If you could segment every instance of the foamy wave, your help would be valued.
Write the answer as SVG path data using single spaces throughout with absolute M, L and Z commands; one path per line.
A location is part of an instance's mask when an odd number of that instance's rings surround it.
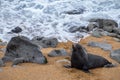
M 91 18 L 103 18 L 112 19 L 118 22 L 119 26 L 120 24 L 120 4 L 120 0 L 0 0 L 0 38 L 7 41 L 12 37 L 16 35 L 6 33 L 8 32 L 12 29 L 17 26 L 19 26 L 24 29 L 23 30 L 21 34 L 22 35 L 29 36 L 27 37 L 31 38 L 35 36 L 55 37 L 60 41 L 65 41 L 70 40 L 74 42 L 76 42 L 80 40 L 80 38 L 76 38 L 76 34 L 78 33 L 72 33 L 68 32 L 68 28 L 72 25 L 77 26 L 85 26 L 88 24 L 88 20 Z M 80 10 L 78 9 L 83 9 L 84 12 L 82 14 L 76 15 L 69 15 L 64 13 L 64 12 L 72 10 Z M 87 35 L 84 33 L 79 33 L 82 34 L 85 36 Z

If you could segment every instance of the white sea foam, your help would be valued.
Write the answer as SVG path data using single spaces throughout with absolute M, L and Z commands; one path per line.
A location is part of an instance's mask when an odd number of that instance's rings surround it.
M 88 23 L 88 19 L 93 18 L 103 18 L 112 19 L 118 22 L 118 23 L 120 27 L 120 0 L 0 0 L 0 38 L 6 41 L 10 40 L 11 37 L 15 36 L 14 34 L 10 34 L 6 33 L 8 32 L 12 29 L 17 26 L 20 26 L 23 30 L 21 34 L 30 38 L 34 37 L 35 36 L 55 37 L 60 41 L 65 41 L 70 40 L 74 42 L 76 42 L 80 40 L 80 38 L 76 37 L 76 34 L 79 34 L 77 33 L 70 33 L 68 30 L 70 26 L 86 26 Z M 82 9 L 85 11 L 81 14 L 77 15 L 72 15 L 64 14 L 65 11 L 74 10 L 79 10 L 77 9 Z M 88 34 L 83 33 L 79 33 L 85 35 L 86 36 Z

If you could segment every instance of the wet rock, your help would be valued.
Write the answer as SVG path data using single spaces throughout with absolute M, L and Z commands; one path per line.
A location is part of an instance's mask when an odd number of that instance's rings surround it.
M 4 54 L 6 50 L 6 49 L 7 48 L 0 48 L 0 52 L 1 50 Z
M 84 26 L 80 26 L 79 31 L 80 32 L 86 32 L 87 34 L 88 31 L 86 27 Z
M 73 26 L 69 28 L 69 32 L 73 33 L 79 31 L 80 29 L 80 27 L 78 26 Z
M 115 28 L 114 27 L 113 32 L 120 35 L 120 28 Z
M 35 6 L 35 9 L 43 9 L 44 7 L 45 6 L 39 4 Z
M 1 38 L 0 41 L 1 42 L 2 42 Z
M 115 33 L 107 33 L 107 35 L 113 37 L 117 37 L 117 34 Z
M 120 42 L 120 39 L 118 38 L 113 38 L 115 41 Z
M 113 32 L 113 29 L 119 26 L 118 25 L 116 22 L 116 21 L 108 19 L 92 19 L 88 21 L 92 22 L 96 22 L 98 24 L 99 28 L 105 29 L 104 30 L 109 32 Z
M 113 30 L 113 26 L 104 26 L 103 28 L 105 31 L 112 32 Z
M 103 36 L 108 36 L 108 33 L 110 32 L 104 31 L 103 31 L 99 33 Z
M 93 31 L 91 35 L 98 38 L 102 37 L 101 32 L 97 31 Z
M 76 9 L 78 10 L 74 10 L 63 12 L 70 15 L 81 14 L 86 10 L 83 9 Z
M 53 48 L 57 46 L 58 42 L 59 41 L 55 38 L 44 38 L 42 39 L 42 43 L 46 44 L 45 45 L 44 48 L 50 47 L 54 47 Z
M 120 35 L 117 35 L 116 38 L 120 38 Z
M 37 45 L 37 47 L 38 45 L 40 49 L 43 48 L 44 44 L 43 45 L 42 40 L 44 37 L 39 36 L 35 36 L 35 38 L 34 36 L 32 40 L 31 40 L 33 44 Z
M 87 26 L 87 30 L 90 31 L 91 31 L 95 28 L 98 27 L 98 24 L 94 22 L 90 22 Z
M 43 39 L 45 37 L 40 36 L 36 36 L 32 38 L 32 41 L 37 40 L 39 41 Z
M 61 49 L 59 50 L 52 50 L 48 55 L 49 57 L 53 57 L 62 56 L 67 56 L 68 54 L 65 49 Z
M 72 26 L 69 28 L 69 32 L 73 33 L 78 32 L 87 32 L 87 28 L 86 30 L 85 26 Z
M 110 57 L 115 60 L 119 63 L 120 63 L 120 49 L 116 49 L 118 50 L 111 51 Z
M 6 48 L 6 51 L 4 57 L 2 58 L 3 62 L 13 61 L 13 65 L 16 65 L 20 63 L 27 62 L 31 62 L 41 64 L 43 64 L 47 63 L 47 58 L 46 60 L 45 55 L 44 57 L 41 51 L 40 51 L 38 46 L 32 43 L 28 38 L 17 36 L 18 37 L 13 37 L 9 42 Z
M 58 42 L 59 41 L 55 38 L 49 37 L 51 38 L 39 37 L 35 37 L 31 40 L 32 42 L 33 43 L 37 45 L 41 48 L 44 48 L 53 47 L 53 48 L 57 46 Z
M 80 32 L 76 32 L 75 34 L 75 38 L 83 38 L 84 37 Z
M 0 67 L 1 67 L 5 66 L 1 58 L 0 60 Z
M 88 46 L 97 47 L 102 48 L 104 50 L 112 50 L 112 46 L 111 45 L 106 43 L 96 42 L 90 41 L 88 44 Z
M 1 50 L 4 54 L 5 52 L 5 47 L 7 44 L 7 42 L 2 42 L 2 39 L 0 42 L 0 46 L 3 46 L 0 48 L 0 52 Z
M 0 42 L 0 46 L 6 46 L 7 44 L 7 42 Z

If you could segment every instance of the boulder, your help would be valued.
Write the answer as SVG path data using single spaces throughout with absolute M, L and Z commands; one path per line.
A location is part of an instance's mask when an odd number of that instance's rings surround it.
M 81 8 L 79 9 L 67 11 L 63 12 L 66 14 L 73 15 L 78 14 L 82 14 L 85 10 Z
M 98 38 L 102 37 L 101 32 L 97 31 L 93 31 L 91 35 Z
M 0 42 L 0 46 L 6 46 L 7 44 L 7 42 Z
M 109 44 L 100 42 L 96 42 L 90 41 L 89 43 L 88 41 L 88 46 L 97 47 L 102 48 L 104 50 L 112 50 L 112 46 Z
M 67 30 L 70 30 L 68 31 L 72 33 L 79 32 L 87 32 L 87 28 L 84 27 L 86 26 L 72 26 Z
M 6 48 L 5 54 L 3 58 L 2 57 L 3 62 L 13 61 L 13 65 L 16 65 L 20 63 L 27 62 L 31 62 L 40 64 L 44 64 L 47 63 L 47 60 L 45 56 L 44 57 L 41 51 L 40 51 L 38 46 L 32 43 L 28 38 L 24 37 L 16 36 L 18 37 L 13 37 L 9 42 Z
M 119 63 L 120 63 L 120 49 L 116 49 L 118 50 L 111 51 L 110 56 L 111 58 L 115 60 Z
M 49 37 L 51 38 L 39 37 L 35 37 L 31 40 L 32 42 L 33 43 L 37 45 L 41 48 L 44 48 L 53 47 L 53 48 L 57 46 L 58 42 L 59 41 L 55 38 Z
M 106 31 L 111 32 L 113 32 L 113 29 L 119 26 L 118 25 L 116 22 L 116 21 L 108 19 L 91 19 L 88 21 L 92 22 L 96 22 L 98 24 L 99 28 L 101 28 Z
M 115 37 L 120 39 L 120 35 L 118 35 Z
M 120 28 L 115 28 L 114 27 L 113 32 L 120 35 Z
M 91 31 L 95 28 L 98 27 L 98 24 L 94 22 L 90 22 L 87 26 L 87 30 L 90 31 Z
M 4 64 L 1 58 L 0 61 L 0 67 L 3 67 L 4 65 Z
M 117 37 L 117 34 L 115 33 L 107 33 L 107 36 L 116 37 Z
M 67 56 L 68 54 L 65 49 L 61 49 L 59 50 L 52 50 L 48 55 L 49 57 L 53 57 L 62 56 Z
M 73 26 L 69 28 L 69 32 L 74 33 L 80 30 L 80 27 L 78 26 Z

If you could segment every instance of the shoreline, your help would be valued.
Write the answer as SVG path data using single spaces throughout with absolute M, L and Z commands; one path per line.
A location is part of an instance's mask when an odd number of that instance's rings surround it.
M 112 37 L 105 36 L 100 38 L 97 38 L 90 36 L 86 38 L 81 40 L 79 43 L 83 45 L 87 50 L 89 52 L 98 55 L 102 56 L 108 60 L 113 63 L 117 63 L 118 65 L 117 67 L 109 68 L 98 68 L 90 70 L 93 74 L 88 74 L 83 72 L 83 71 L 77 69 L 71 68 L 73 69 L 68 69 L 63 67 L 64 64 L 68 64 L 66 62 L 62 62 L 58 63 L 57 61 L 65 59 L 69 59 L 69 58 L 65 56 L 63 57 L 48 57 L 47 55 L 51 50 L 55 49 L 59 49 L 63 48 L 69 52 L 70 54 L 70 50 L 71 48 L 72 42 L 69 41 L 66 43 L 63 42 L 58 44 L 56 48 L 44 48 L 41 50 L 46 57 L 47 57 L 48 61 L 48 63 L 44 65 L 42 65 L 34 63 L 22 63 L 14 67 L 11 67 L 12 62 L 8 62 L 5 67 L 1 67 L 2 71 L 0 73 L 0 80 L 35 80 L 33 79 L 40 80 L 67 80 L 65 79 L 72 80 L 119 80 L 120 78 L 119 74 L 120 72 L 120 64 L 119 64 L 114 60 L 109 57 L 110 51 L 103 51 L 102 49 L 94 47 L 91 47 L 87 46 L 88 41 L 93 41 L 102 42 L 106 40 L 106 42 L 111 44 L 113 50 L 120 48 L 120 42 L 116 42 Z M 0 57 L 4 56 L 3 55 L 2 51 L 1 53 L 0 51 Z

